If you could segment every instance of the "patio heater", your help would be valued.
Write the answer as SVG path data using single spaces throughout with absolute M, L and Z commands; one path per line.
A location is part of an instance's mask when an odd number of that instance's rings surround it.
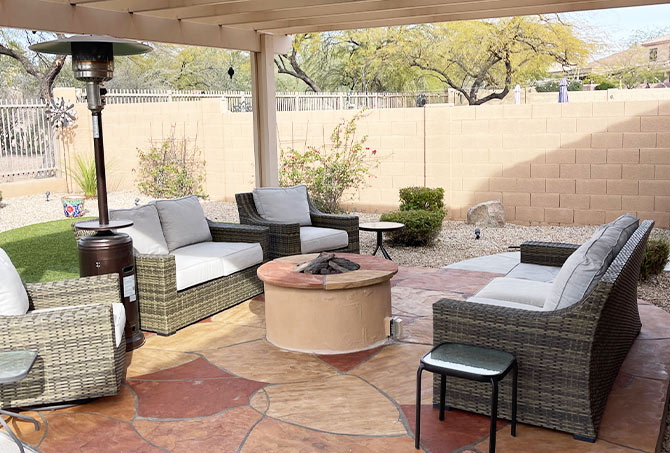
M 132 41 L 105 36 L 87 35 L 78 35 L 29 46 L 32 51 L 53 54 L 67 54 L 72 56 L 72 66 L 75 78 L 86 83 L 87 105 L 92 114 L 92 124 L 97 184 L 97 194 L 99 214 L 99 220 L 78 223 L 77 227 L 92 232 L 78 241 L 80 272 L 80 276 L 88 276 L 115 273 L 120 275 L 122 301 L 125 307 L 127 321 L 125 326 L 126 346 L 127 350 L 135 349 L 144 343 L 144 337 L 139 328 L 139 319 L 135 286 L 135 278 L 132 239 L 126 234 L 114 230 L 132 226 L 133 222 L 121 220 L 110 221 L 107 199 L 102 123 L 101 113 L 104 105 L 101 95 L 100 83 L 113 79 L 114 56 L 125 56 L 145 53 L 151 50 L 149 46 Z

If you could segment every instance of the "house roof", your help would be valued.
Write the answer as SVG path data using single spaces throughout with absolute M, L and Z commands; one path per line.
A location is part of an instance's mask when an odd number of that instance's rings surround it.
M 661 44 L 670 43 L 670 34 L 666 34 L 658 37 L 646 42 L 642 43 L 642 46 L 648 47 Z

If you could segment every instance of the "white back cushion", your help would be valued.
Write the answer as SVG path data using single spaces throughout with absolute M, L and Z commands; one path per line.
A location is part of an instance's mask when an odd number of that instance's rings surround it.
M 302 185 L 299 185 L 287 188 L 255 188 L 252 192 L 255 206 L 260 216 L 269 221 L 293 223 L 298 223 L 302 226 L 307 226 L 311 225 L 311 221 L 306 186 Z
M 639 219 L 628 213 L 621 216 L 608 224 L 607 227 L 616 228 L 619 233 L 615 250 L 615 258 L 622 249 L 625 244 L 639 226 Z
M 202 208 L 198 199 L 196 196 L 190 196 L 179 199 L 165 200 L 157 200 L 155 203 L 160 219 L 163 232 L 169 251 L 191 244 L 202 242 L 212 241 L 211 233 Z
M 493 299 L 522 304 L 532 305 L 539 308 L 543 308 L 547 297 L 552 287 L 551 283 L 507 277 L 499 277 L 494 279 L 473 296 L 477 298 Z
M 7 254 L 4 250 L 0 249 L 0 316 L 23 315 L 27 313 L 29 306 L 29 302 L 27 293 L 19 275 Z
M 609 228 L 605 225 L 599 228 L 594 234 L 591 239 L 580 246 L 564 263 L 555 280 L 545 303 L 544 310 L 554 310 L 568 307 L 578 302 L 597 285 L 616 255 L 615 251 L 621 231 L 616 228 Z
M 120 232 L 128 234 L 132 238 L 134 250 L 142 254 L 168 254 L 168 246 L 163 233 L 160 220 L 156 206 L 154 204 L 150 204 L 130 209 L 116 210 L 110 211 L 110 218 L 113 220 L 129 220 L 133 222 L 133 226 L 119 230 Z

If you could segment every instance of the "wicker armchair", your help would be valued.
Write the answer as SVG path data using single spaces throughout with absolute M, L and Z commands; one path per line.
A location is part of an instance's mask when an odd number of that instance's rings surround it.
M 270 259 L 275 259 L 280 257 L 301 254 L 300 225 L 296 223 L 281 223 L 268 221 L 259 215 L 255 205 L 252 193 L 239 193 L 235 195 L 241 224 L 264 226 L 269 228 L 270 240 Z M 357 216 L 325 214 L 319 211 L 308 199 L 312 226 L 343 230 L 347 232 L 349 241 L 347 246 L 334 252 L 360 253 L 359 234 L 359 221 Z
M 595 440 L 609 393 L 620 367 L 641 327 L 637 304 L 637 285 L 643 253 L 654 222 L 646 220 L 635 231 L 592 292 L 575 305 L 557 311 L 530 311 L 444 299 L 434 303 L 434 343 L 457 342 L 500 349 L 516 354 L 519 365 L 518 388 L 518 421 L 567 432 L 582 440 Z M 484 384 L 450 378 L 447 383 L 447 406 L 484 414 L 489 414 L 490 389 Z M 534 242 L 521 245 L 522 262 L 560 266 L 576 247 L 572 245 Z M 502 382 L 501 387 L 499 411 L 503 419 L 511 416 L 511 389 L 509 383 Z M 435 380 L 434 395 L 439 396 L 439 383 Z
M 151 255 L 135 254 L 135 265 L 138 293 L 138 302 L 140 317 L 140 326 L 142 330 L 155 332 L 161 335 L 171 335 L 181 328 L 201 320 L 232 306 L 263 293 L 263 285 L 256 275 L 256 271 L 260 264 L 243 270 L 181 291 L 177 291 L 175 257 L 171 255 Z M 268 260 L 268 237 L 267 228 L 247 225 L 237 225 L 216 223 L 208 220 L 210 231 L 214 242 L 239 242 L 260 243 L 263 250 L 264 262 Z M 88 233 L 72 225 L 77 238 Z
M 34 366 L 26 378 L 14 384 L 0 384 L 0 408 L 30 406 L 57 403 L 118 394 L 125 372 L 125 338 L 117 348 L 111 304 L 120 301 L 120 289 L 118 275 L 109 274 L 57 282 L 26 285 L 30 303 L 30 312 L 21 316 L 0 316 L 0 351 L 25 350 L 36 351 L 38 355 Z M 72 307 L 33 314 L 34 309 Z

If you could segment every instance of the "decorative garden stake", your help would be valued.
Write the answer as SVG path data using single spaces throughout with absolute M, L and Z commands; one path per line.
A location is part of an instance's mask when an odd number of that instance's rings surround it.
M 67 150 L 66 142 L 71 138 L 72 130 L 77 119 L 77 113 L 74 109 L 74 104 L 66 105 L 65 98 L 51 98 L 47 107 L 46 113 L 51 126 L 56 129 L 61 144 L 63 159 L 63 167 L 66 183 L 66 187 L 69 194 L 72 190 L 70 173 L 71 163 L 69 158 L 70 154 Z

